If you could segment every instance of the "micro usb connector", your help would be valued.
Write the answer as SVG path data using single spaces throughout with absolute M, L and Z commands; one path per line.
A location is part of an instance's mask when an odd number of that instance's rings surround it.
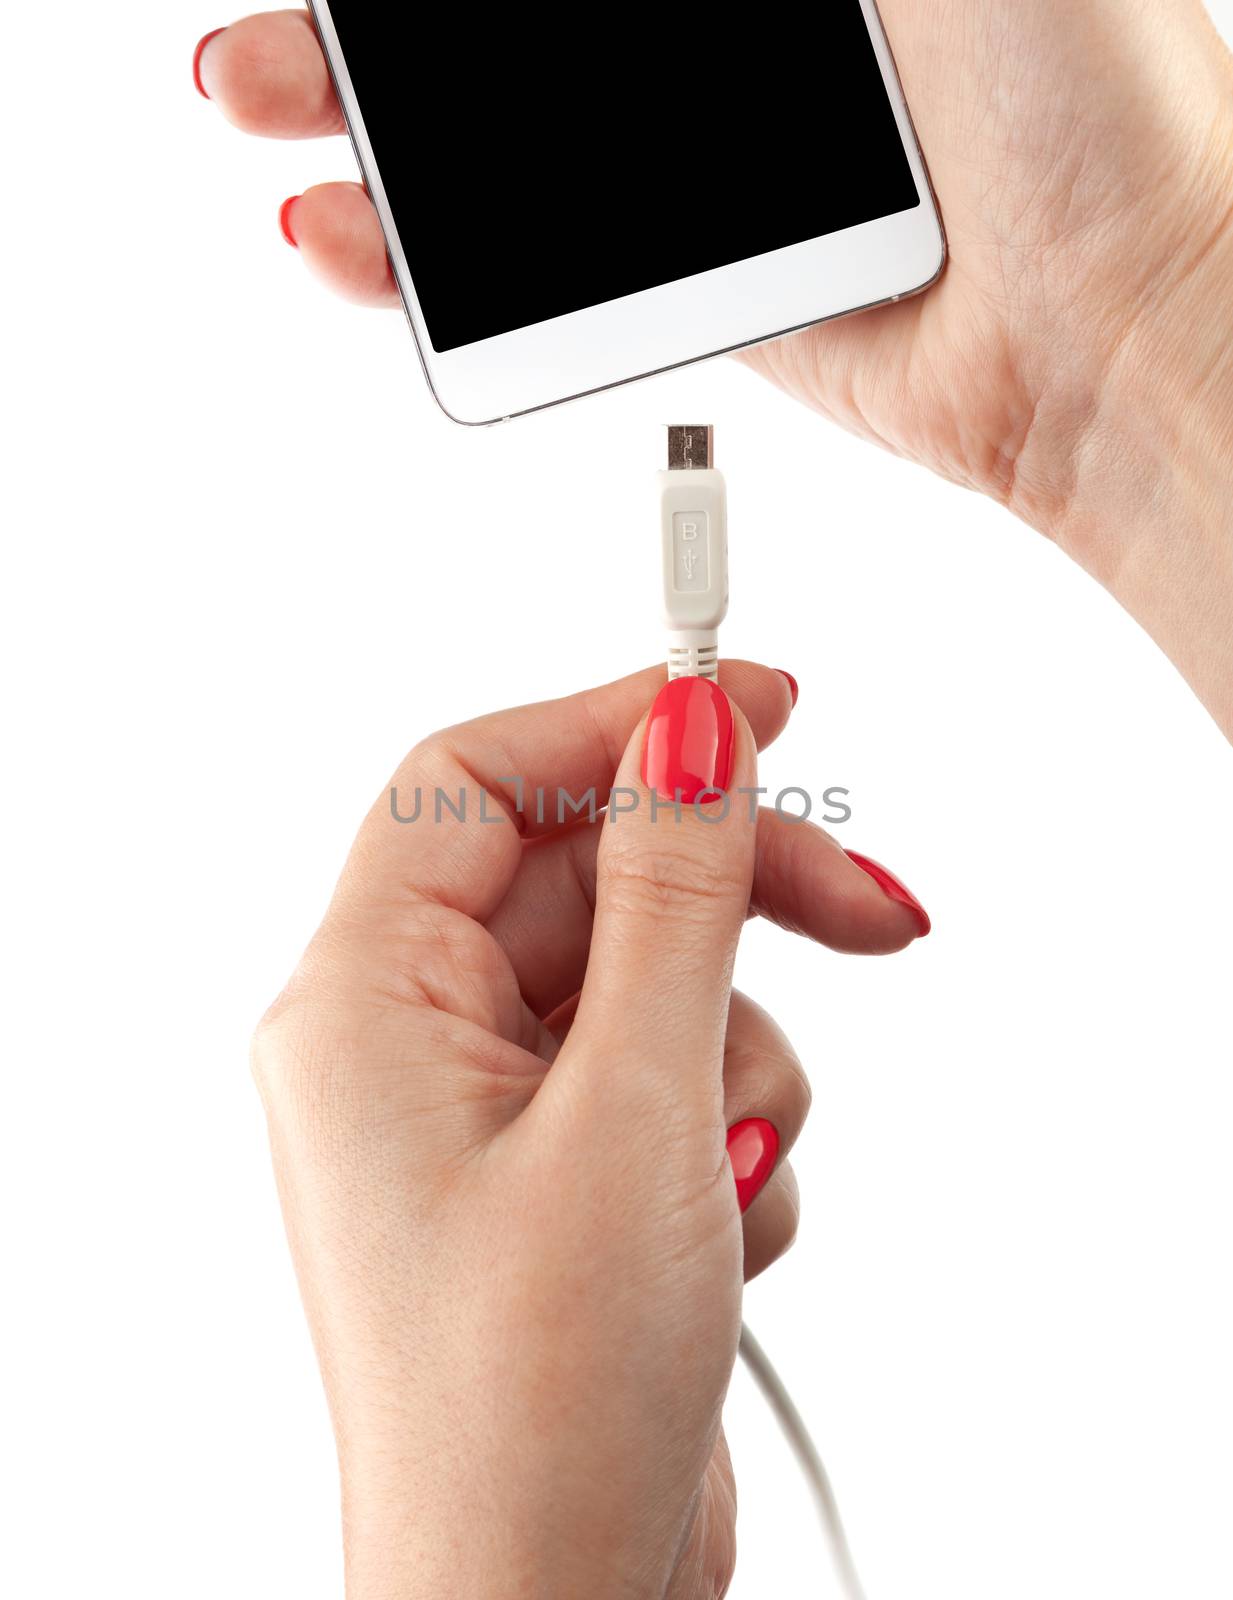
M 668 436 L 668 459 L 668 471 L 708 469 L 713 465 L 713 425 L 669 425 L 667 430 Z
M 668 469 L 657 474 L 662 538 L 664 618 L 668 633 L 668 677 L 699 676 L 715 679 L 718 673 L 718 630 L 728 607 L 726 488 L 723 476 L 713 466 L 713 428 L 708 425 L 669 425 L 668 430 Z

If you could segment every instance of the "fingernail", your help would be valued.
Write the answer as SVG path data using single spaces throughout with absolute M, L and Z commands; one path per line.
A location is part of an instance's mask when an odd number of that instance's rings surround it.
M 727 1132 L 727 1149 L 735 1179 L 739 1206 L 742 1213 L 746 1211 L 768 1180 L 774 1168 L 779 1148 L 779 1136 L 773 1124 L 762 1118 L 750 1118 L 733 1125 Z
M 210 97 L 202 81 L 200 70 L 201 58 L 206 48 L 210 42 L 226 29 L 218 28 L 208 33 L 202 37 L 196 46 L 193 57 L 193 81 L 198 92 L 208 100 Z
M 298 242 L 291 228 L 291 210 L 300 196 L 294 195 L 285 200 L 279 210 L 279 225 L 283 236 L 289 245 L 298 249 Z
M 919 901 L 893 873 L 875 861 L 849 850 L 845 852 L 852 861 L 872 878 L 889 898 L 912 909 L 918 920 L 921 938 L 931 931 L 931 922 L 927 912 Z
M 730 702 L 718 685 L 708 679 L 693 676 L 674 679 L 665 684 L 654 701 L 648 722 L 642 760 L 642 778 L 662 799 L 673 800 L 679 792 L 682 802 L 691 803 L 707 790 L 725 790 L 732 771 L 735 728 Z
M 791 704 L 794 709 L 796 706 L 799 694 L 799 687 L 796 679 L 784 669 L 776 668 L 775 670 L 786 679 L 789 687 L 791 698 Z

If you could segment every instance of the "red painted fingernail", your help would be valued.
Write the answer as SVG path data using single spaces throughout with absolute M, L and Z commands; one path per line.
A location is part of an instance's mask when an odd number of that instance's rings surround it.
M 213 39 L 223 32 L 226 28 L 218 28 L 204 35 L 195 47 L 192 66 L 194 86 L 202 96 L 209 99 L 209 95 L 203 84 L 200 72 L 201 58 L 206 47 Z
M 849 859 L 872 878 L 890 899 L 906 906 L 914 912 L 919 922 L 921 938 L 931 931 L 931 921 L 924 907 L 899 879 L 887 869 L 871 859 L 847 849 Z
M 291 209 L 300 197 L 299 195 L 294 195 L 285 200 L 279 210 L 279 225 L 283 236 L 289 245 L 298 249 L 298 242 L 291 229 L 290 220 Z
M 690 676 L 670 680 L 659 692 L 650 711 L 642 760 L 642 780 L 663 799 L 672 800 L 678 792 L 682 801 L 689 804 L 708 790 L 724 790 L 732 773 L 735 727 L 730 701 L 717 684 L 708 679 Z
M 779 1147 L 779 1136 L 773 1124 L 762 1118 L 750 1118 L 735 1124 L 728 1130 L 726 1144 L 735 1179 L 739 1206 L 742 1213 L 746 1211 L 766 1183 L 775 1165 Z
M 790 691 L 792 708 L 795 708 L 799 694 L 799 687 L 796 679 L 784 669 L 775 669 L 787 681 Z

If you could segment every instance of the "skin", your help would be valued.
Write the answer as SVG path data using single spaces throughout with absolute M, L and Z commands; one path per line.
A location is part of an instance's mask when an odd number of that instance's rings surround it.
M 789 1148 L 808 1106 L 800 1064 L 770 1019 L 730 989 L 731 957 L 748 907 L 842 950 L 889 951 L 910 942 L 920 925 L 816 830 L 731 816 L 719 826 L 575 825 L 530 839 L 516 825 L 398 828 L 382 798 L 364 825 L 323 928 L 257 1035 L 255 1057 L 293 1249 L 339 1436 L 352 1600 L 436 1595 L 647 1596 L 707 1600 L 725 1590 L 734 1562 L 732 1477 L 718 1422 L 738 1332 L 741 1279 L 769 1265 L 792 1242 L 796 1189 L 784 1164 L 741 1222 L 724 1156 L 724 1128 L 748 1114 L 769 1117 Z M 919 298 L 748 351 L 740 358 L 826 417 L 997 501 L 1059 544 L 1138 617 L 1233 737 L 1233 67 L 1199 0 L 882 0 L 881 8 L 948 229 L 951 259 L 941 283 Z M 397 785 L 482 786 L 508 806 L 499 776 L 638 788 L 639 723 L 662 675 L 650 672 L 584 696 L 495 716 L 436 736 L 408 756 Z M 342 133 L 343 123 L 308 16 L 291 10 L 241 20 L 212 39 L 199 60 L 202 85 L 227 119 L 255 134 L 292 139 Z M 298 196 L 286 217 L 308 269 L 353 301 L 396 306 L 379 224 L 360 185 L 332 183 Z M 733 662 L 723 680 L 738 709 L 738 784 L 789 714 L 783 678 Z M 665 970 L 689 971 L 690 983 L 665 989 Z
M 421 791 L 421 821 L 400 826 L 384 790 L 360 833 L 328 913 L 291 983 L 259 1027 L 254 1056 L 293 1253 L 330 1400 L 342 1469 L 349 1594 L 359 1597 L 714 1596 L 725 1591 L 734 1563 L 734 1487 L 719 1420 L 739 1334 L 741 1284 L 791 1245 L 798 1213 L 795 1180 L 783 1162 L 741 1221 L 724 1130 L 751 1115 L 772 1121 L 786 1153 L 804 1123 L 810 1093 L 797 1056 L 769 1016 L 730 986 L 736 943 L 750 909 L 839 949 L 887 953 L 920 935 L 918 915 L 883 892 L 821 829 L 764 812 L 755 819 L 735 791 L 756 784 L 756 747 L 779 733 L 791 709 L 787 679 L 769 669 L 731 661 L 722 672 L 738 721 L 729 813 L 654 820 L 639 774 L 646 708 L 663 677 L 661 667 L 568 700 L 497 714 L 435 736 L 412 751 L 393 780 L 405 816 Z M 578 796 L 594 785 L 601 805 L 614 781 L 643 802 L 611 819 L 539 826 L 501 773 Z M 435 789 L 468 794 L 468 821 L 429 821 Z M 478 822 L 481 790 L 493 821 Z

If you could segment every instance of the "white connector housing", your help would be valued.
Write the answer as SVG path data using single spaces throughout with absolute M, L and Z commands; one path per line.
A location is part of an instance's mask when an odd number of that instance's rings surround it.
M 670 678 L 692 675 L 716 679 L 718 672 L 718 629 L 728 609 L 726 486 L 722 474 L 712 467 L 694 467 L 657 473 L 662 536 L 664 619 L 668 632 L 668 669 Z

